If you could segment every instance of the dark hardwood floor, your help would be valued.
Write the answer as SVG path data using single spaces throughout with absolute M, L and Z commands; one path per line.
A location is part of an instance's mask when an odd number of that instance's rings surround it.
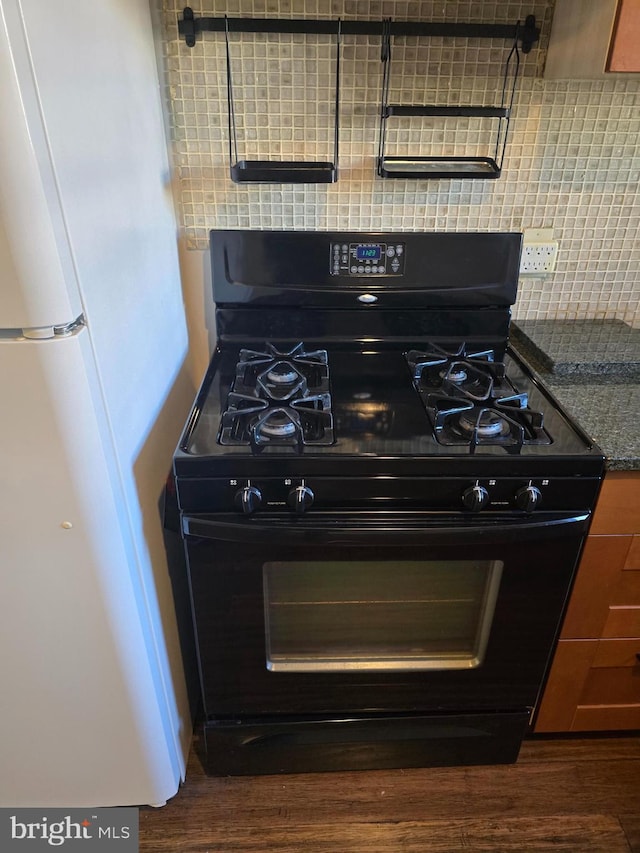
M 176 797 L 161 809 L 143 808 L 140 812 L 140 853 L 316 853 L 450 853 L 492 851 L 599 853 L 640 853 L 640 736 L 538 739 L 525 741 L 516 765 L 272 776 L 215 778 L 206 776 L 193 749 L 185 783 Z

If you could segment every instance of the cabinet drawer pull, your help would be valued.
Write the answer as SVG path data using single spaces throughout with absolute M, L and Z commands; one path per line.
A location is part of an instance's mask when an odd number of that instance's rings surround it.
M 636 654 L 636 658 L 639 663 L 640 661 L 640 652 L 637 652 Z

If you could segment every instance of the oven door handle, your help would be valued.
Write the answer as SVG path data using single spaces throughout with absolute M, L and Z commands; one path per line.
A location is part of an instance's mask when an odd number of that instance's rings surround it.
M 534 518 L 495 513 L 481 518 L 439 513 L 383 513 L 315 513 L 300 517 L 285 513 L 276 513 L 262 516 L 238 517 L 227 514 L 185 515 L 182 520 L 184 537 L 250 543 L 274 543 L 362 545 L 450 544 L 463 543 L 499 544 L 504 542 L 541 541 L 586 534 L 591 513 L 538 513 Z

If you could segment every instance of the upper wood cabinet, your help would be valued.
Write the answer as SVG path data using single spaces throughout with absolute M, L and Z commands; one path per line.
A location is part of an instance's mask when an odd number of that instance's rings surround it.
M 616 18 L 613 31 L 607 65 L 607 72 L 640 72 L 640 0 L 619 0 Z
M 599 79 L 624 74 L 640 72 L 640 0 L 556 0 L 553 22 L 544 74 L 546 79 Z

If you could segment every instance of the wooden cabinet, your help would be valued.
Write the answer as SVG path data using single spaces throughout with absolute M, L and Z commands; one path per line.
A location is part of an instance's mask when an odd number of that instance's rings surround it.
M 607 62 L 607 72 L 640 72 L 640 0 L 619 0 Z
M 605 478 L 589 535 L 585 546 L 547 682 L 533 728 L 537 732 L 590 731 L 640 728 L 640 472 L 610 472 Z
M 640 72 L 640 0 L 556 0 L 554 15 L 544 74 L 546 79 L 595 79 L 613 76 L 621 73 Z

